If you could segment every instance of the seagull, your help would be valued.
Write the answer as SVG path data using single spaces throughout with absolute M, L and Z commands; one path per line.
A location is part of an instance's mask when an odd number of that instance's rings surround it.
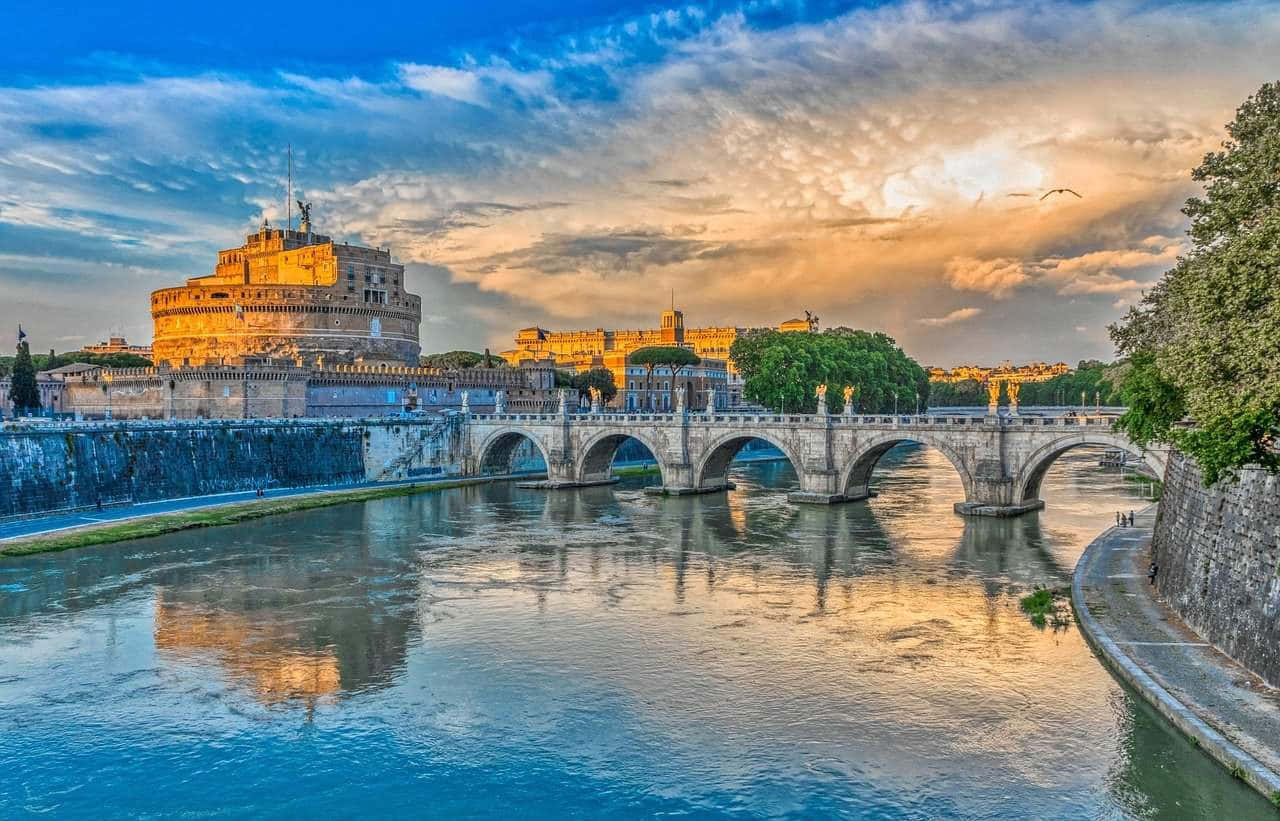
M 1027 193 L 1010 193 L 1005 196 L 1010 197 L 1029 197 L 1033 195 Z
M 1048 191 L 1039 198 L 1042 201 L 1052 194 L 1069 193 L 1079 198 L 1083 197 L 1073 190 L 1068 188 L 1056 188 Z

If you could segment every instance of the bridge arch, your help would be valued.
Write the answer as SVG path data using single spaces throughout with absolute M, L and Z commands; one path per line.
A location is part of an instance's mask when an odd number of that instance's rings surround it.
M 1159 453 L 1139 449 L 1125 436 L 1104 430 L 1075 433 L 1058 438 L 1040 447 L 1027 456 L 1015 475 L 1014 490 L 1016 504 L 1030 502 L 1039 498 L 1040 488 L 1043 478 L 1056 459 L 1068 450 L 1083 446 L 1098 446 L 1118 448 L 1139 457 L 1157 476 L 1163 478 L 1166 464 Z
M 612 465 L 618 449 L 629 439 L 634 439 L 649 450 L 656 462 L 664 484 L 667 477 L 667 469 L 661 455 L 662 451 L 648 435 L 635 431 L 621 432 L 606 430 L 594 435 L 583 443 L 578 450 L 579 455 L 574 466 L 575 479 L 583 483 L 602 482 L 610 479 L 612 474 Z
M 518 447 L 526 441 L 533 445 L 549 469 L 552 464 L 545 446 L 533 433 L 519 428 L 509 427 L 492 432 L 482 441 L 476 451 L 476 463 L 478 473 L 510 473 L 514 456 Z
M 840 474 L 840 493 L 851 499 L 867 498 L 870 494 L 869 484 L 873 471 L 880 460 L 889 450 L 902 443 L 911 442 L 931 447 L 943 454 L 954 467 L 962 483 L 966 500 L 973 499 L 973 477 L 962 455 L 952 446 L 940 438 L 921 431 L 889 431 L 858 441 L 849 461 Z
M 792 466 L 803 489 L 804 485 L 804 463 L 791 447 L 767 431 L 745 430 L 721 434 L 707 444 L 694 462 L 694 487 L 700 489 L 715 489 L 727 487 L 728 483 L 727 473 L 731 463 L 738 453 L 750 440 L 757 439 L 767 442 L 782 452 Z

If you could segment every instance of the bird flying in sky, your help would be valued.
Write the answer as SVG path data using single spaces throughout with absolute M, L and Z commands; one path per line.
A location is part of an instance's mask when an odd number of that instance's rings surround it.
M 1082 195 L 1069 188 L 1058 188 L 1047 191 L 1039 198 L 1042 201 L 1052 194 L 1070 193 L 1078 198 L 1082 198 Z

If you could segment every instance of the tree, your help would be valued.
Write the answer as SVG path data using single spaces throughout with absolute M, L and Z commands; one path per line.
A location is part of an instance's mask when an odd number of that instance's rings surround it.
M 17 413 L 29 413 L 39 410 L 41 403 L 35 376 L 35 370 L 27 342 L 23 341 L 18 344 L 12 372 L 10 397 Z
M 425 367 L 453 370 L 477 367 L 506 367 L 506 362 L 489 354 L 488 349 L 483 353 L 464 350 L 456 350 L 443 353 L 424 354 L 419 357 L 420 364 Z
M 1121 424 L 1135 436 L 1172 443 L 1197 460 L 1207 485 L 1230 476 L 1244 464 L 1258 464 L 1274 472 L 1280 469 L 1275 445 L 1280 432 L 1280 276 L 1280 175 L 1280 83 L 1268 83 L 1239 108 L 1220 151 L 1208 154 L 1191 176 L 1205 185 L 1204 196 L 1188 198 L 1183 212 L 1191 219 L 1191 248 L 1110 332 L 1119 350 L 1144 366 L 1131 368 L 1121 388 L 1133 406 L 1142 408 Z M 1194 424 L 1184 428 L 1171 417 L 1181 405 Z
M 829 385 L 828 401 L 833 412 L 843 410 L 842 388 L 849 385 L 856 389 L 856 401 L 861 409 L 873 412 L 887 412 L 895 408 L 913 408 L 918 395 L 923 406 L 929 400 L 930 386 L 925 371 L 899 348 L 893 339 L 884 334 L 837 327 L 819 333 L 787 333 L 765 329 L 748 332 L 735 341 L 731 354 L 744 380 L 744 396 L 778 412 L 789 408 L 803 413 L 816 410 L 816 385 Z
M 630 354 L 628 358 L 631 363 L 646 367 L 646 395 L 652 397 L 652 374 L 657 367 L 669 367 L 672 377 L 669 390 L 669 406 L 674 408 L 674 393 L 678 374 L 686 367 L 699 364 L 702 359 L 688 349 L 674 346 L 651 346 L 638 349 Z M 649 410 L 657 410 L 652 406 Z
M 593 368 L 586 371 L 577 373 L 572 380 L 572 386 L 577 389 L 580 397 L 589 394 L 592 387 L 600 390 L 603 404 L 607 404 L 615 398 L 618 392 L 612 371 L 605 368 Z

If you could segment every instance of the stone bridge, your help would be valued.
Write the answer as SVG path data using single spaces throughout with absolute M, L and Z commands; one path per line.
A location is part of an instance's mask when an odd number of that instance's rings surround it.
M 652 452 L 661 474 L 661 484 L 649 491 L 676 495 L 722 491 L 731 487 L 727 475 L 731 461 L 747 441 L 760 438 L 778 448 L 793 465 L 801 488 L 788 497 L 793 502 L 827 504 L 868 499 L 870 478 L 879 459 L 898 443 L 914 442 L 933 447 L 947 457 L 961 479 L 966 499 L 955 504 L 958 514 L 1008 516 L 1042 508 L 1040 486 L 1047 469 L 1060 454 L 1079 445 L 1103 445 L 1136 454 L 1153 474 L 1162 478 L 1168 461 L 1168 451 L 1136 448 L 1123 434 L 1112 429 L 1113 418 L 1101 416 L 1057 417 L 1011 416 L 787 415 L 767 413 L 570 413 L 566 410 L 549 414 L 468 414 L 463 443 L 463 468 L 468 474 L 507 473 L 518 446 L 531 441 L 547 464 L 547 479 L 538 486 L 555 489 L 609 483 L 615 451 L 627 438 L 635 438 Z

